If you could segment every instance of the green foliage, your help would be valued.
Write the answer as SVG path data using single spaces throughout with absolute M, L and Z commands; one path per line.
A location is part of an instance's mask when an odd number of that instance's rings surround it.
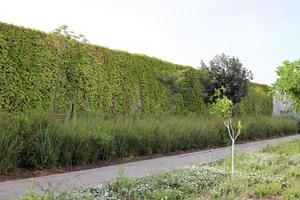
M 272 88 L 276 91 L 278 91 L 282 94 L 287 94 L 287 97 L 291 100 L 293 104 L 295 109 L 300 110 L 300 63 L 300 59 L 299 59 L 292 62 L 285 60 L 282 65 L 278 67 L 277 71 L 278 78 Z
M 210 113 L 214 116 L 220 117 L 221 118 L 225 120 L 227 120 L 231 118 L 232 117 L 232 113 L 233 105 L 232 101 L 227 98 L 226 96 L 225 96 L 221 98 L 217 98 L 213 104 L 211 105 L 210 109 Z
M 150 199 L 157 200 L 166 200 L 170 199 L 175 200 L 181 200 L 183 195 L 181 191 L 176 189 L 158 189 L 154 191 L 153 192 L 153 197 Z
M 225 127 L 222 122 L 213 118 L 204 119 L 196 116 L 177 117 L 175 116 L 142 116 L 144 115 L 127 117 L 121 116 L 109 117 L 96 114 L 79 114 L 77 118 L 70 120 L 59 119 L 51 114 L 24 114 L 21 116 L 10 114 L 2 114 L 0 120 L 0 174 L 8 174 L 14 172 L 20 168 L 33 169 L 81 165 L 116 159 L 129 158 L 137 156 L 146 156 L 154 154 L 162 154 L 170 152 L 206 148 L 225 145 L 229 143 Z M 243 128 L 243 133 L 239 139 L 250 140 L 275 136 L 293 134 L 296 132 L 296 121 L 288 118 L 273 118 L 269 117 L 255 116 L 240 119 L 248 122 Z
M 112 182 L 109 186 L 110 190 L 111 190 L 125 197 L 128 196 L 128 199 L 130 199 L 130 195 L 126 195 L 129 193 L 130 187 L 132 187 L 133 183 L 133 181 L 129 178 L 124 175 L 124 171 L 120 170 L 119 173 L 119 174 L 116 180 Z
M 269 147 L 264 149 L 264 152 L 269 153 L 275 153 L 281 155 L 292 155 L 296 154 L 300 152 L 300 141 L 296 142 L 292 142 L 283 144 L 276 146 Z M 300 159 L 299 162 L 298 164 L 300 164 Z
M 46 196 L 33 196 L 37 199 L 68 200 L 66 199 L 79 200 L 104 199 L 140 200 L 145 199 L 149 200 L 174 199 L 186 199 L 184 200 L 204 199 L 272 199 L 295 200 L 300 199 L 300 176 L 296 177 L 290 172 L 299 171 L 300 165 L 300 148 L 288 154 L 281 153 L 300 145 L 300 140 L 299 140 L 275 146 L 269 146 L 262 150 L 244 153 L 237 156 L 237 160 L 238 170 L 236 174 L 236 178 L 233 183 L 229 178 L 228 170 L 230 159 L 225 159 L 206 165 L 201 165 L 197 164 L 180 169 L 139 178 L 129 178 L 122 176 L 115 181 L 106 185 L 101 185 L 97 187 L 82 189 L 78 191 L 70 191 L 53 195 L 48 193 Z M 291 161 L 295 162 L 292 165 Z
M 256 187 L 254 191 L 255 196 L 259 198 L 262 198 L 268 196 L 277 196 L 281 194 L 282 189 L 280 184 L 276 182 L 270 182 L 272 183 L 264 184 L 258 184 Z
M 188 67 L 177 65 L 141 55 L 118 51 L 83 43 L 82 38 L 69 31 L 63 26 L 53 33 L 49 34 L 16 26 L 0 23 L 0 98 L 0 111 L 17 112 L 25 112 L 35 110 L 44 111 L 49 109 L 58 112 L 65 112 L 70 110 L 71 105 L 75 105 L 75 109 L 79 111 L 86 111 L 91 110 L 95 112 L 114 113 L 182 113 L 193 112 L 200 113 L 203 109 L 201 83 L 197 78 L 198 70 Z M 156 79 L 165 73 L 172 74 L 182 73 L 179 83 L 180 90 L 174 95 L 170 86 Z
M 22 147 L 22 142 L 19 137 L 17 137 L 14 133 L 14 131 L 15 127 L 8 127 L 10 128 L 5 130 L 1 129 L 0 130 L 0 145 L 1 149 L 0 154 L 0 172 L 5 174 L 9 173 L 11 169 L 14 169 L 18 167 L 19 157 Z
M 232 161 L 231 168 L 231 177 L 233 181 L 234 179 L 235 170 L 234 166 L 235 146 L 235 142 L 238 137 L 241 133 L 242 125 L 241 126 L 241 121 L 238 121 L 236 132 L 233 127 L 232 122 L 232 116 L 233 104 L 231 100 L 230 100 L 225 96 L 216 99 L 214 103 L 212 105 L 210 111 L 212 114 L 223 119 L 223 122 L 225 126 L 226 127 L 231 140 L 231 150 L 232 158 L 231 163 Z
M 0 111 L 24 113 L 25 112 L 53 110 L 58 113 L 65 113 L 74 105 L 77 111 L 89 111 L 107 113 L 160 113 L 183 114 L 192 113 L 205 115 L 209 112 L 203 100 L 207 95 L 204 85 L 210 79 L 203 70 L 174 64 L 143 55 L 135 54 L 105 48 L 85 43 L 86 39 L 81 35 L 77 35 L 68 30 L 66 26 L 62 26 L 52 33 L 48 34 L 38 31 L 16 26 L 0 23 Z M 263 94 L 266 99 L 256 103 L 256 107 L 264 108 L 263 104 L 271 98 Z
M 300 199 L 300 192 L 299 188 L 294 188 L 290 190 L 289 190 L 284 193 L 284 200 L 291 200 Z
M 283 136 L 286 135 L 285 132 L 292 132 L 296 133 L 297 131 L 297 121 L 295 120 L 290 120 L 287 118 L 277 118 L 262 116 L 260 117 L 255 119 L 255 117 L 242 117 L 241 116 L 240 121 L 245 122 L 243 125 L 243 134 L 239 135 L 239 139 L 244 140 L 254 140 L 258 138 L 265 137 Z
M 271 91 L 271 89 L 269 86 L 255 83 L 250 83 L 249 85 L 249 89 L 247 94 L 242 100 L 242 101 L 234 105 L 234 110 L 233 108 L 234 115 L 240 115 L 238 116 L 249 115 L 257 115 L 255 114 L 262 115 L 272 115 L 273 108 L 272 95 L 270 95 Z
M 216 55 L 213 60 L 212 59 L 207 66 L 203 61 L 201 62 L 202 68 L 205 72 L 205 73 L 210 79 L 204 78 L 204 84 L 208 95 L 206 101 L 214 102 L 215 98 L 214 99 L 214 94 L 216 90 L 220 90 L 223 86 L 225 88 L 221 92 L 221 97 L 224 95 L 228 97 L 233 103 L 237 103 L 241 101 L 244 96 L 248 93 L 248 84 L 253 78 L 252 72 L 246 69 L 240 62 L 238 58 L 226 56 L 224 53 L 220 55 Z

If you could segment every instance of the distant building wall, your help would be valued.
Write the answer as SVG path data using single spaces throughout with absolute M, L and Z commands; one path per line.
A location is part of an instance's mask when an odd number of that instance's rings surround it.
M 281 96 L 281 95 L 277 93 L 273 95 L 273 116 L 278 116 L 282 113 L 287 113 L 292 112 L 292 107 L 290 103 L 288 102 L 287 97 L 286 95 Z

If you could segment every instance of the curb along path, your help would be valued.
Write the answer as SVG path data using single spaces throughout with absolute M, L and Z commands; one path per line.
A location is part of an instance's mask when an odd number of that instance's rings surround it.
M 230 156 L 230 147 L 222 147 L 224 148 L 219 148 L 172 156 L 163 157 L 147 160 L 133 162 L 97 168 L 52 175 L 40 177 L 11 181 L 3 182 L 0 183 L 0 200 L 9 199 L 15 199 L 21 195 L 24 195 L 34 184 L 33 192 L 41 193 L 44 191 L 56 192 L 82 188 L 83 187 L 91 187 L 114 180 L 118 175 L 118 170 L 123 169 L 126 176 L 133 177 L 139 177 L 163 171 L 170 170 L 174 168 L 179 168 L 199 162 L 200 163 L 207 163 Z M 260 149 L 268 145 L 274 145 L 283 142 L 300 139 L 300 134 L 285 137 L 245 143 L 236 145 L 237 152 L 246 152 Z

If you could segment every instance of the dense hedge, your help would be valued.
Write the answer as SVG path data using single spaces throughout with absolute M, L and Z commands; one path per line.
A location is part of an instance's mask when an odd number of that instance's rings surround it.
M 88 110 L 108 112 L 125 113 L 140 111 L 145 112 L 172 112 L 179 111 L 186 112 L 190 108 L 194 111 L 200 111 L 202 105 L 201 96 L 197 96 L 201 91 L 196 80 L 197 71 L 190 67 L 180 66 L 142 55 L 132 54 L 126 52 L 113 50 L 97 46 L 85 44 L 52 34 L 47 34 L 42 32 L 6 24 L 0 22 L 0 50 L 1 54 L 0 61 L 1 72 L 0 77 L 0 111 L 18 111 L 22 112 L 35 109 L 46 110 L 53 107 L 63 112 L 69 109 L 72 102 L 80 110 Z M 175 101 L 169 85 L 162 80 L 166 78 L 166 74 L 179 74 L 182 78 L 187 87 L 177 95 Z
M 178 113 L 182 114 L 191 113 L 205 113 L 207 107 L 203 103 L 202 98 L 205 94 L 199 76 L 202 76 L 202 71 L 191 67 L 181 66 L 143 55 L 133 54 L 121 51 L 112 50 L 98 46 L 82 43 L 59 36 L 8 24 L 0 23 L 0 111 L 15 112 L 23 112 L 35 110 L 45 111 L 50 109 L 59 112 L 67 112 L 73 103 L 76 110 L 88 110 L 112 113 L 130 113 L 134 112 L 153 113 Z M 258 111 L 257 113 L 269 113 L 259 110 L 269 103 L 269 97 L 264 94 L 259 94 L 264 96 L 261 101 L 255 103 L 260 109 L 253 109 L 247 105 L 248 102 L 254 105 L 252 100 L 246 100 L 240 106 L 240 113 Z M 254 88 L 254 97 L 257 90 Z
M 7 174 L 19 168 L 35 169 L 75 165 L 83 165 L 89 163 L 114 159 L 120 159 L 128 157 L 150 155 L 156 153 L 161 154 L 175 151 L 204 148 L 216 146 L 221 146 L 230 143 L 225 127 L 220 119 L 202 119 L 198 117 L 143 116 L 121 117 L 117 117 L 113 120 L 105 117 L 88 115 L 84 116 L 80 116 L 76 119 L 66 121 L 53 118 L 53 115 L 25 115 L 17 117 L 14 115 L 0 115 L 0 174 Z M 280 136 L 297 133 L 297 125 L 295 120 L 284 118 L 277 118 L 257 116 L 255 117 L 243 117 L 241 120 L 244 126 L 242 133 L 239 139 L 244 140 L 264 138 L 275 136 Z

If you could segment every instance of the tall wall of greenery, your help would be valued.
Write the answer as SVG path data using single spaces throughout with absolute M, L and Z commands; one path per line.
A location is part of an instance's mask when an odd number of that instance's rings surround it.
M 25 112 L 35 110 L 45 111 L 49 109 L 64 113 L 68 111 L 73 103 L 78 111 L 95 111 L 111 113 L 173 113 L 177 114 L 196 113 L 205 113 L 207 107 L 203 102 L 204 90 L 199 78 L 202 74 L 201 70 L 190 67 L 177 65 L 144 55 L 132 54 L 122 51 L 113 50 L 89 44 L 84 44 L 61 36 L 7 24 L 0 22 L 0 111 L 15 112 Z M 248 96 L 237 106 L 237 113 L 249 113 L 256 112 L 269 114 L 269 111 L 262 110 L 268 105 L 271 98 L 262 92 L 254 84 Z M 256 94 L 263 98 L 256 99 Z M 253 104 L 255 110 L 248 106 Z
M 234 111 L 236 115 L 254 115 L 258 114 L 263 115 L 272 115 L 273 107 L 273 102 L 271 92 L 271 88 L 267 85 L 260 84 L 254 83 L 250 83 L 249 85 L 249 89 L 248 93 L 243 99 L 243 100 L 234 106 Z

